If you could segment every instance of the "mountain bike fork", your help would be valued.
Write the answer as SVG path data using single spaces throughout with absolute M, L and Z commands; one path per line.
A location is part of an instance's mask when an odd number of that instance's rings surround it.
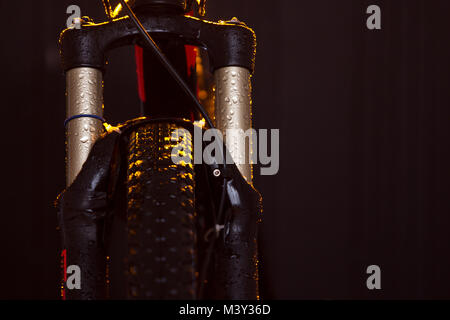
M 170 77 L 146 45 L 128 15 L 98 24 L 84 20 L 80 29 L 69 28 L 63 31 L 60 38 L 61 53 L 66 79 L 67 117 L 66 124 L 66 189 L 60 197 L 60 225 L 62 232 L 66 263 L 80 267 L 82 283 L 81 288 L 68 288 L 66 283 L 61 284 L 64 297 L 75 299 L 104 299 L 110 296 L 110 274 L 108 245 L 111 241 L 111 222 L 114 211 L 120 210 L 116 200 L 121 180 L 127 180 L 128 206 L 126 216 L 128 232 L 127 298 L 150 299 L 207 298 L 258 299 L 257 281 L 256 223 L 259 219 L 261 198 L 252 185 L 252 167 L 250 163 L 240 162 L 222 168 L 216 164 L 206 165 L 206 177 L 201 181 L 197 166 L 175 166 L 167 161 L 171 153 L 162 154 L 161 150 L 173 147 L 168 141 L 174 129 L 183 128 L 192 133 L 199 129 L 192 122 L 201 118 L 183 94 L 172 89 Z M 166 1 L 168 6 L 161 5 L 161 0 L 155 7 L 151 1 L 135 1 L 134 8 L 144 29 L 155 38 L 157 43 L 193 91 L 196 89 L 195 73 L 186 63 L 185 44 L 206 49 L 214 78 L 215 98 L 214 118 L 216 128 L 224 133 L 226 149 L 233 159 L 244 159 L 249 155 L 245 144 L 237 143 L 240 133 L 251 128 L 251 75 L 253 71 L 256 45 L 254 32 L 235 18 L 231 21 L 211 22 L 185 15 L 187 1 Z M 103 75 L 106 65 L 106 55 L 109 50 L 126 45 L 137 45 L 136 57 L 141 54 L 140 97 L 142 101 L 142 116 L 105 133 L 103 114 Z M 213 211 L 215 206 L 223 208 L 223 217 L 206 218 L 198 213 L 200 200 L 178 202 L 168 209 L 161 209 L 162 205 L 170 206 L 162 193 L 171 191 L 170 198 L 177 198 L 176 192 L 181 190 L 179 197 L 195 193 L 196 198 L 202 198 L 198 189 L 209 189 L 212 205 L 207 207 Z M 160 242 L 171 238 L 164 233 L 176 228 L 167 228 L 154 237 L 142 236 L 136 245 L 131 244 L 151 225 L 153 234 L 167 220 L 187 233 L 183 245 L 162 246 Z M 159 247 L 159 251 L 184 249 L 190 253 L 184 266 L 175 261 L 168 265 L 169 253 L 151 253 L 153 247 Z M 185 277 L 192 280 L 188 287 L 175 284 L 179 279 L 169 272 L 179 266 L 187 272 Z M 210 225 L 221 241 L 209 243 L 199 240 Z M 158 261 L 150 271 L 144 265 L 151 259 Z M 141 248 L 147 251 L 146 258 L 139 258 Z M 152 245 L 145 247 L 142 242 L 152 238 Z M 176 181 L 177 189 L 170 188 L 170 179 Z M 187 230 L 185 219 L 195 220 Z M 218 182 L 217 172 L 221 173 L 224 183 Z M 146 270 L 153 275 L 140 276 Z M 148 217 L 154 212 L 159 213 L 158 217 Z M 186 177 L 193 177 L 191 185 Z M 144 285 L 147 280 L 154 285 Z M 169 218 L 170 211 L 176 218 Z M 67 270 L 63 270 L 65 282 Z M 187 143 L 194 146 L 188 138 Z

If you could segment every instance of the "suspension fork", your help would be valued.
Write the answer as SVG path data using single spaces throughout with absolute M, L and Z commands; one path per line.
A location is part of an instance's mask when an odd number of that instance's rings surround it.
M 89 154 L 92 147 L 102 131 L 103 107 L 103 78 L 102 71 L 98 69 L 89 67 L 78 67 L 66 71 L 66 113 L 67 117 L 66 124 L 66 185 L 70 186 L 80 171 Z
M 139 38 L 139 33 L 128 18 L 120 18 L 106 23 L 97 24 L 91 23 L 82 24 L 81 29 L 67 29 L 61 33 L 60 42 L 63 66 L 67 77 L 67 108 L 69 121 L 67 125 L 67 184 L 70 185 L 80 170 L 101 128 L 102 104 L 102 71 L 105 67 L 106 51 L 122 46 L 133 44 Z M 235 21 L 223 22 L 209 22 L 185 16 L 145 13 L 140 16 L 146 31 L 156 35 L 175 35 L 189 44 L 208 49 L 212 69 L 215 73 L 216 84 L 219 88 L 217 93 L 216 113 L 218 128 L 223 131 L 236 126 L 244 130 L 251 127 L 250 73 L 254 67 L 256 41 L 254 32 L 249 28 Z M 257 197 L 246 197 L 253 190 L 232 167 L 227 189 L 230 206 L 228 213 L 233 216 L 227 221 L 226 238 L 218 242 L 217 254 L 218 268 L 217 272 L 220 276 L 218 295 L 223 298 L 254 299 L 257 294 L 257 258 L 256 241 Z M 68 200 L 62 204 L 63 237 L 65 246 L 69 248 L 67 252 L 68 261 L 75 265 L 83 265 L 83 270 L 103 270 L 106 258 L 98 246 L 89 246 L 89 241 L 108 238 L 100 227 L 100 221 L 106 213 L 92 204 L 93 220 L 88 227 L 92 227 L 92 232 L 86 233 L 85 207 L 73 208 L 73 204 L 82 201 L 92 201 L 92 192 L 96 192 L 97 176 L 90 174 L 98 169 L 99 154 L 93 154 L 83 171 L 93 179 L 76 179 L 77 186 L 75 190 L 69 188 L 66 195 Z M 251 167 L 239 165 L 241 172 L 246 178 L 247 182 L 251 181 Z M 234 70 L 239 81 L 231 80 L 227 83 L 223 79 L 228 72 L 232 78 Z M 234 121 L 224 124 L 224 119 L 239 114 Z M 244 152 L 238 148 L 234 157 L 239 160 L 239 154 Z M 85 251 L 95 259 L 86 261 Z M 81 197 L 75 192 L 84 191 Z M 227 98 L 235 104 L 231 107 Z M 80 114 L 82 118 L 72 118 Z M 93 133 L 89 135 L 84 135 L 88 131 Z M 93 285 L 82 288 L 89 289 Z M 230 142 L 229 136 L 225 138 Z

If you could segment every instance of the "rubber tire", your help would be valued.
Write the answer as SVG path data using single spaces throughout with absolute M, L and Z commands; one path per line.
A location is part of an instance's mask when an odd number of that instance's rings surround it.
M 193 164 L 187 163 L 174 164 L 171 158 L 173 147 L 180 144 L 193 155 L 192 137 L 188 136 L 176 142 L 171 141 L 171 136 L 174 130 L 181 129 L 175 124 L 160 123 L 143 125 L 131 134 L 129 142 L 127 181 L 127 211 L 128 253 L 126 267 L 128 299 L 184 300 L 196 299 L 198 275 L 195 221 L 195 181 Z

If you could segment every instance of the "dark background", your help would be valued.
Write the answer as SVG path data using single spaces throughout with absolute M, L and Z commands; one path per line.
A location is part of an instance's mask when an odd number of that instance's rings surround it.
M 449 1 L 427 0 L 368 1 L 350 0 L 300 0 L 296 1 L 238 0 L 209 0 L 207 19 L 229 19 L 236 15 L 256 31 L 258 41 L 257 66 L 254 78 L 254 111 L 256 128 L 279 128 L 281 135 L 281 167 L 277 176 L 256 176 L 256 186 L 264 196 L 265 215 L 261 230 L 262 294 L 265 298 L 288 299 L 387 299 L 450 298 L 450 157 L 449 148 L 450 92 Z M 58 299 L 59 258 L 56 213 L 51 204 L 64 186 L 64 149 L 65 85 L 58 58 L 57 38 L 68 16 L 65 12 L 68 5 L 78 4 L 83 13 L 101 22 L 104 18 L 100 0 L 42 0 L 38 1 L 1 1 L 1 43 L 2 181 L 2 201 L 0 239 L 0 299 Z M 132 48 L 124 48 L 113 52 L 105 81 L 106 118 L 113 124 L 135 116 L 139 110 Z M 382 272 L 382 291 L 369 291 L 366 287 L 366 267 L 372 264 L 380 265 Z M 370 31 L 366 28 L 366 8 L 373 3 L 382 8 L 382 30 Z

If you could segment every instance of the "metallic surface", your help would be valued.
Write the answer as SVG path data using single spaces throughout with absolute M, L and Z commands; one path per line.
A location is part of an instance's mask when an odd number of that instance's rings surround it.
M 66 74 L 66 94 L 67 118 L 77 115 L 84 114 L 103 116 L 103 87 L 102 72 L 97 69 L 86 67 L 70 69 Z M 89 154 L 90 150 L 97 139 L 103 131 L 103 126 L 101 121 L 97 119 L 85 117 L 71 120 L 67 125 L 66 132 L 66 185 L 70 186 L 80 171 Z
M 216 127 L 221 130 L 228 149 L 232 157 L 240 171 L 248 183 L 252 184 L 252 165 L 249 160 L 249 156 L 253 147 L 251 141 L 248 146 L 243 141 L 239 129 L 246 131 L 252 127 L 252 114 L 251 107 L 252 103 L 251 94 L 251 76 L 249 71 L 245 68 L 232 66 L 233 67 L 226 67 L 216 70 L 214 74 L 215 88 L 215 119 Z M 226 131 L 229 129 L 236 129 L 238 130 Z

